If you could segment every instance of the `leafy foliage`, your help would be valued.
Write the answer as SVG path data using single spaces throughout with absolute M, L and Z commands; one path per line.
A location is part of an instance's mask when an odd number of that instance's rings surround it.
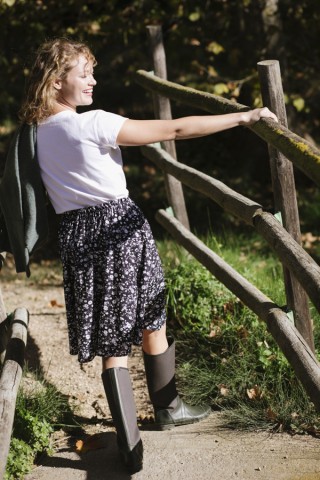
M 53 432 L 53 429 L 49 423 L 43 418 L 39 418 L 39 416 L 33 415 L 29 412 L 18 408 L 16 412 L 17 416 L 14 429 L 14 435 L 18 438 L 24 441 L 29 445 L 32 445 L 34 451 L 39 452 L 46 451 L 49 447 L 49 442 L 50 436 Z
M 32 448 L 25 442 L 17 438 L 13 437 L 11 441 L 10 449 L 7 461 L 5 477 L 5 480 L 11 480 L 23 478 L 26 474 L 30 472 L 33 463 L 34 457 L 34 452 Z
M 202 266 L 195 267 L 195 261 L 189 261 L 181 264 L 174 268 L 169 270 L 166 277 L 167 285 L 167 304 L 168 316 L 178 322 L 181 327 L 188 331 L 203 331 L 208 332 L 213 322 L 218 320 L 225 312 L 229 305 L 236 303 L 232 295 Z
M 30 372 L 24 371 L 24 382 L 18 393 L 13 430 L 9 454 L 7 462 L 5 480 L 12 480 L 22 478 L 31 470 L 34 461 L 37 456 L 43 453 L 50 454 L 52 450 L 51 437 L 57 425 L 72 417 L 72 415 L 66 399 L 57 391 L 55 387 L 45 382 L 40 376 L 36 376 Z M 23 385 L 29 385 L 27 389 Z

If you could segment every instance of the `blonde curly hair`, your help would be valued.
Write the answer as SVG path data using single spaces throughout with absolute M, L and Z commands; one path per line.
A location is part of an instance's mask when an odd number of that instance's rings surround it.
M 57 78 L 64 79 L 73 66 L 75 60 L 81 55 L 85 56 L 89 62 L 95 66 L 96 62 L 95 58 L 88 46 L 83 43 L 64 38 L 60 38 L 46 42 L 38 48 L 35 61 L 31 71 L 26 97 L 20 110 L 19 115 L 20 120 L 29 124 L 41 122 L 52 114 L 54 110 L 54 106 L 58 93 L 54 86 L 54 82 Z

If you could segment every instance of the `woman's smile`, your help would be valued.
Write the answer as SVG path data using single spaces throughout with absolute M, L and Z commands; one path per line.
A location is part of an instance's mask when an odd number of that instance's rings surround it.
M 84 106 L 91 105 L 93 98 L 93 88 L 97 83 L 93 75 L 93 67 L 92 62 L 88 62 L 88 60 L 85 56 L 80 55 L 73 66 L 70 70 L 65 78 L 57 80 L 55 86 L 59 93 L 57 99 L 58 103 L 68 108 L 75 110 L 77 106 Z

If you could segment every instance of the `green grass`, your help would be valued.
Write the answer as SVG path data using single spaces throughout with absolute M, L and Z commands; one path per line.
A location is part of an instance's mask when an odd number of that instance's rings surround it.
M 169 328 L 177 340 L 179 388 L 188 401 L 195 403 L 209 402 L 213 408 L 223 410 L 226 425 L 237 428 L 316 433 L 320 432 L 319 417 L 284 356 L 262 321 L 183 249 L 168 241 L 159 244 L 160 253 L 163 260 L 167 284 L 167 302 Z M 208 236 L 204 242 L 247 279 L 275 302 L 282 306 L 286 304 L 281 264 L 262 240 L 229 234 L 219 238 Z M 319 339 L 319 316 L 311 305 L 311 312 L 315 327 L 315 340 Z
M 56 429 L 70 424 L 74 425 L 73 415 L 68 404 L 68 399 L 59 392 L 55 387 L 48 383 L 39 375 L 31 372 L 26 369 L 23 376 L 22 386 L 20 387 L 17 399 L 13 429 L 6 469 L 5 480 L 13 480 L 22 478 L 31 471 L 33 465 L 38 456 L 45 454 L 51 454 L 53 450 L 52 440 L 52 435 Z

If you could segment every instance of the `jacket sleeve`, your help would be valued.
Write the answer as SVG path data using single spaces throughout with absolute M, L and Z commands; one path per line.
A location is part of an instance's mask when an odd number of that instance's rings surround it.
M 42 184 L 39 166 L 36 157 L 36 127 L 32 125 L 22 124 L 17 130 L 11 142 L 7 156 L 4 174 L 0 186 L 0 205 L 4 221 L 3 236 L 3 246 L 7 240 L 7 250 L 13 254 L 17 272 L 26 272 L 28 277 L 30 274 L 29 263 L 32 252 L 46 240 L 48 231 L 46 204 L 44 189 Z
M 13 137 L 8 150 L 4 172 L 0 186 L 0 199 L 1 209 L 4 221 L 10 248 L 5 249 L 13 254 L 16 265 L 26 264 L 24 259 L 25 255 L 23 219 L 21 189 L 19 174 L 18 153 L 18 146 L 20 135 L 20 128 L 18 128 Z M 26 272 L 26 269 L 21 270 Z
M 22 212 L 24 223 L 24 234 L 26 253 L 28 259 L 33 252 L 47 241 L 48 233 L 47 199 L 41 177 L 39 164 L 37 159 L 36 150 L 36 126 L 24 124 L 20 134 L 19 147 L 19 168 L 21 183 Z

